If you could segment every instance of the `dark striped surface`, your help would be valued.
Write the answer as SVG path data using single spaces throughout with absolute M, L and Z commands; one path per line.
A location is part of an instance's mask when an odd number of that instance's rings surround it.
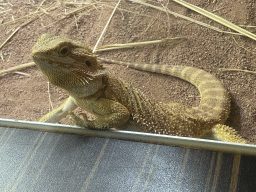
M 100 191 L 167 191 L 215 191 L 219 192 L 234 191 L 237 187 L 238 191 L 256 191 L 256 157 L 248 156 L 244 156 L 208 151 L 189 149 L 142 143 L 109 139 L 60 134 L 7 128 L 0 128 L 0 191 L 93 191 L 91 192 Z

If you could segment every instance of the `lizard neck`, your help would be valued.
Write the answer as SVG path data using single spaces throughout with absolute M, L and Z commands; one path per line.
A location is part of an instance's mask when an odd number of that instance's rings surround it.
M 95 80 L 95 79 L 91 82 L 88 83 L 90 84 L 86 84 L 82 86 L 70 87 L 66 88 L 66 89 L 64 88 L 69 95 L 75 98 L 82 98 L 95 95 L 98 91 L 103 89 L 105 85 L 102 83 L 102 79 L 101 77 L 99 78 Z

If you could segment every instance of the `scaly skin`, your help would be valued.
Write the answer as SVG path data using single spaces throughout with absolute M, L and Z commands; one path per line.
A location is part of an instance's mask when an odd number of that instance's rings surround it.
M 121 129 L 125 129 L 124 124 L 128 122 L 133 124 L 136 131 L 142 131 L 152 133 L 168 134 L 182 136 L 202 138 L 209 134 L 213 134 L 217 139 L 231 142 L 248 143 L 233 128 L 223 125 L 228 117 L 230 109 L 230 98 L 228 93 L 219 81 L 212 75 L 202 70 L 196 68 L 183 66 L 152 65 L 146 64 L 137 64 L 118 62 L 120 64 L 128 66 L 136 69 L 175 76 L 191 83 L 197 87 L 201 96 L 201 102 L 199 106 L 190 108 L 178 103 L 162 103 L 149 100 L 138 90 L 131 87 L 121 79 L 113 76 L 102 67 L 98 62 L 96 57 L 88 46 L 77 41 L 48 34 L 44 34 L 38 40 L 32 51 L 32 55 L 35 62 L 46 77 L 51 83 L 66 90 L 70 96 L 61 106 L 41 118 L 40 122 L 51 122 L 55 123 L 69 114 L 76 124 L 90 129 L 105 130 L 113 127 Z M 85 114 L 83 114 L 83 120 L 76 116 L 71 111 L 79 107 L 97 116 L 95 120 L 88 120 Z M 114 61 L 103 59 L 99 59 L 108 62 Z

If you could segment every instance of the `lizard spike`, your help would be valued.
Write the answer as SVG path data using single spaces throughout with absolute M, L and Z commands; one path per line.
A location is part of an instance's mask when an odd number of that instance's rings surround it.
M 90 83 L 84 78 L 83 80 L 88 84 Z M 84 82 L 83 81 L 83 83 L 84 83 Z
M 92 74 L 85 73 L 87 78 L 91 80 L 92 80 L 96 77 Z
M 82 80 L 85 78 L 87 78 L 81 75 L 76 71 L 70 71 L 71 75 L 76 78 L 78 82 L 76 83 L 81 82 L 78 84 L 82 83 L 80 84 L 85 85 L 85 82 Z M 89 84 L 89 83 L 86 79 L 87 84 Z
M 72 109 L 80 107 L 90 112 L 98 111 L 100 115 L 96 115 L 96 120 L 90 121 L 84 120 L 83 125 L 92 123 L 91 128 L 101 130 L 111 128 L 116 125 L 121 125 L 131 119 L 143 126 L 145 132 L 160 133 L 183 136 L 194 137 L 200 137 L 207 131 L 214 131 L 223 140 L 238 142 L 247 142 L 236 132 L 233 129 L 223 125 L 228 117 L 230 108 L 230 98 L 226 90 L 218 79 L 212 75 L 202 70 L 193 67 L 179 66 L 167 66 L 144 64 L 138 64 L 119 62 L 119 64 L 136 69 L 169 75 L 180 78 L 195 85 L 199 90 L 201 97 L 201 101 L 199 106 L 190 108 L 178 103 L 158 103 L 154 101 L 150 102 L 143 93 L 131 87 L 119 78 L 107 73 L 107 70 L 98 64 L 96 57 L 88 46 L 80 42 L 48 34 L 45 34 L 38 40 L 31 53 L 35 62 L 51 82 L 56 85 L 67 90 L 70 96 L 67 102 L 52 112 L 44 116 L 41 121 L 54 121 L 58 122 L 60 110 L 64 109 L 64 115 L 69 105 Z M 63 47 L 68 49 L 68 51 L 60 52 Z M 100 96 L 103 99 L 94 99 Z M 88 96 L 93 99 L 87 100 Z M 104 74 L 105 80 L 101 78 Z M 52 62 L 57 65 L 52 66 Z
M 80 83 L 83 85 L 85 85 L 85 83 L 89 84 L 89 83 L 86 79 L 86 77 L 82 77 L 84 78 L 79 78 Z
M 94 77 L 92 78 L 106 74 L 108 71 L 107 70 L 103 70 L 95 74 L 92 74 L 91 77 Z

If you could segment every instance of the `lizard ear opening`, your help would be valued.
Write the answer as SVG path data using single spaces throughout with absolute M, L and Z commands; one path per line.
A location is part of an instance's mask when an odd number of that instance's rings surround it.
M 86 64 L 89 68 L 91 66 L 91 62 L 87 60 L 86 59 Z

